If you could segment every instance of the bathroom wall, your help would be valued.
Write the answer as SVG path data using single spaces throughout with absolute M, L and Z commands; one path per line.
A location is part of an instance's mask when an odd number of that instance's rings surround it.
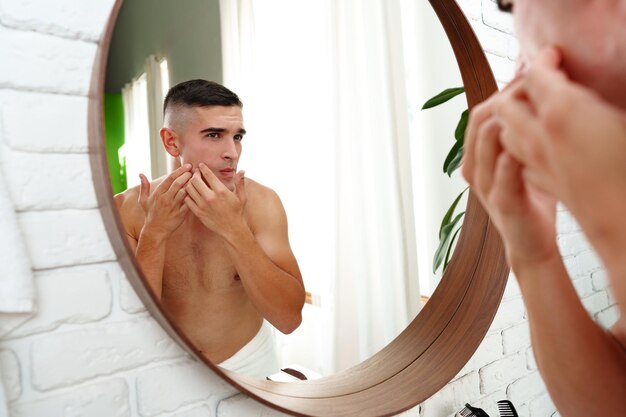
M 151 320 L 127 282 L 110 247 L 96 203 L 87 151 L 87 93 L 94 55 L 112 0 L 0 0 L 0 164 L 8 184 L 35 273 L 39 312 L 0 342 L 0 372 L 10 404 L 11 416 L 165 417 L 230 416 L 270 416 L 281 415 L 243 396 L 192 360 Z M 482 407 L 495 416 L 495 401 L 509 397 L 519 408 L 521 416 L 540 417 L 554 415 L 554 408 L 536 369 L 531 352 L 524 307 L 515 280 L 511 279 L 494 323 L 474 357 L 451 383 L 420 406 L 405 412 L 404 416 L 449 417 L 466 402 Z M 608 326 L 616 319 L 617 310 L 607 290 L 605 273 L 569 213 L 561 210 L 559 214 L 559 242 L 565 261 L 586 307 L 598 321 Z M 483 44 L 499 82 L 504 83 L 512 75 L 517 48 L 510 18 L 496 11 L 492 0 L 461 0 L 461 4 Z

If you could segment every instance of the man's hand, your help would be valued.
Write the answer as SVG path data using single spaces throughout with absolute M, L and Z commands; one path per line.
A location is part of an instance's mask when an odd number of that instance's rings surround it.
M 150 183 L 144 175 L 140 174 L 141 182 L 139 196 L 139 203 L 144 211 L 145 217 L 144 228 L 149 228 L 154 235 L 164 238 L 166 238 L 181 225 L 188 211 L 188 206 L 184 204 L 184 200 L 187 195 L 185 186 L 192 176 L 190 172 L 192 166 L 187 164 L 174 171 L 161 182 L 151 194 Z
M 494 107 L 499 98 L 497 94 L 484 103 L 475 107 L 471 115 L 466 134 L 463 173 L 498 229 L 504 241 L 508 260 L 514 270 L 517 265 L 542 263 L 558 257 L 555 223 L 556 202 L 554 198 L 546 194 L 527 182 L 524 177 L 524 167 L 503 148 L 500 140 L 501 128 L 494 114 Z
M 224 237 L 230 232 L 244 225 L 243 211 L 246 203 L 246 197 L 244 179 L 244 171 L 239 171 L 235 177 L 236 188 L 233 193 L 225 186 L 205 164 L 200 163 L 199 168 L 193 175 L 185 188 L 188 196 L 184 198 L 185 205 L 195 214 L 205 227 Z
M 494 109 L 495 122 L 501 127 L 500 140 L 503 148 L 524 166 L 524 177 L 529 184 L 546 191 L 564 203 L 575 216 L 597 251 L 607 264 L 622 263 L 623 252 L 626 248 L 626 227 L 618 220 L 626 210 L 626 164 L 623 159 L 626 154 L 626 116 L 623 111 L 603 101 L 596 93 L 570 81 L 560 69 L 560 56 L 556 50 L 549 48 L 541 52 L 522 77 L 495 98 Z

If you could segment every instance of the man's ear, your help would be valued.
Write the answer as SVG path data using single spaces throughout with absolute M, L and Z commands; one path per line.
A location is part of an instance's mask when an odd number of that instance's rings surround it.
M 160 129 L 160 134 L 162 141 L 163 145 L 167 153 L 176 158 L 180 156 L 179 143 L 178 137 L 177 133 L 173 130 L 169 128 L 164 127 Z

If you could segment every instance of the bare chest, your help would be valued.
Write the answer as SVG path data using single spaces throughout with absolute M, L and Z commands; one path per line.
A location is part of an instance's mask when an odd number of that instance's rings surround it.
M 221 238 L 208 230 L 196 222 L 185 222 L 169 239 L 166 252 L 163 280 L 163 289 L 164 295 L 174 295 L 191 291 L 210 292 L 241 288 L 241 284 L 235 267 Z

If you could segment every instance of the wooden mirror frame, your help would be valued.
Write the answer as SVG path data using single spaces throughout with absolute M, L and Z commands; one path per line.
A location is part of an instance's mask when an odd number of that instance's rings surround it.
M 421 312 L 398 337 L 371 358 L 350 369 L 313 381 L 286 383 L 259 380 L 224 370 L 204 358 L 177 326 L 159 306 L 156 298 L 147 286 L 129 245 L 115 204 L 106 160 L 103 103 L 106 67 L 111 38 L 122 0 L 116 0 L 96 55 L 89 96 L 88 123 L 90 161 L 98 202 L 109 238 L 124 272 L 147 309 L 160 325 L 195 359 L 206 364 L 211 371 L 246 395 L 279 411 L 299 416 L 390 416 L 411 408 L 425 400 L 446 385 L 468 361 L 483 339 L 499 306 L 509 272 L 500 238 L 477 200 L 470 192 L 463 226 L 456 249 L 441 282 Z M 443 26 L 451 44 L 461 72 L 470 109 L 497 90 L 497 85 L 482 49 L 467 20 L 454 0 L 429 0 Z

